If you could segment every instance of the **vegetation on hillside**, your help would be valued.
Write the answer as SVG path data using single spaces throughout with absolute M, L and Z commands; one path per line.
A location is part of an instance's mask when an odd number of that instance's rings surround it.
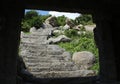
M 22 21 L 22 31 L 27 32 L 29 32 L 29 29 L 34 26 L 34 27 L 39 28 L 41 27 L 43 23 L 47 18 L 51 16 L 52 15 L 39 15 L 37 11 L 33 10 L 26 12 L 24 17 Z M 93 24 L 92 17 L 90 14 L 82 14 L 79 16 L 75 18 L 77 19 L 73 20 L 70 21 L 74 22 L 76 25 L 83 24 L 81 25 Z M 63 26 L 67 23 L 65 22 L 67 17 L 66 18 L 63 14 L 63 16 L 55 17 L 57 18 L 57 22 L 59 26 Z
M 96 57 L 96 61 L 95 65 L 90 69 L 97 70 L 98 72 L 99 68 L 98 55 L 98 50 L 95 44 L 94 39 L 93 33 L 87 32 L 83 30 L 83 33 L 82 34 L 78 34 L 77 30 L 71 29 L 67 30 L 65 30 L 64 34 L 72 39 L 72 41 L 71 42 L 63 43 L 62 42 L 57 45 L 59 45 L 63 48 L 64 48 L 72 54 L 75 52 L 84 51 L 84 50 L 92 52 Z M 34 27 L 39 28 L 41 27 L 43 22 L 49 17 L 52 15 L 40 15 L 35 11 L 31 10 L 33 11 L 30 11 L 26 12 L 25 16 L 22 21 L 22 31 L 27 32 L 29 32 L 29 29 L 34 26 Z M 93 24 L 92 17 L 91 15 L 87 14 L 83 14 L 81 15 L 74 20 L 71 20 L 77 25 L 81 24 L 84 25 Z M 67 23 L 65 23 L 66 17 L 64 16 L 58 16 L 60 17 L 55 17 L 57 18 L 57 22 L 59 26 L 63 26 Z
M 64 26 L 66 24 L 65 20 L 66 22 L 66 17 L 64 15 L 62 16 L 57 17 L 57 21 L 59 26 Z
M 84 25 L 88 25 L 93 24 L 92 15 L 88 14 L 82 14 L 78 17 L 76 17 L 76 19 L 74 21 L 76 25 L 83 24 Z
M 83 32 L 82 34 L 78 35 L 76 30 L 72 29 L 65 31 L 65 35 L 71 38 L 72 40 L 73 41 L 64 43 L 62 42 L 58 44 L 60 46 L 65 49 L 65 50 L 70 52 L 72 54 L 75 52 L 85 51 L 89 51 L 93 53 L 94 54 L 96 58 L 96 62 L 93 67 L 90 68 L 93 70 L 97 70 L 98 72 L 99 68 L 99 64 L 98 60 L 99 62 L 98 55 L 98 48 L 97 48 L 94 40 L 94 36 L 93 33 L 89 32 Z
M 31 11 L 26 12 L 21 24 L 22 24 L 22 31 L 25 32 L 29 32 L 30 28 L 32 27 L 36 27 L 37 29 L 41 27 L 43 23 L 47 18 L 51 16 L 52 15 L 39 15 L 35 10 L 31 10 Z

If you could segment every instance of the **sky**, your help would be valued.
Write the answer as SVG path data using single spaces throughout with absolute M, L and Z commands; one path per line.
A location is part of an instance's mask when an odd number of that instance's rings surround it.
M 71 19 L 74 19 L 80 15 L 80 13 L 75 13 L 63 12 L 51 11 L 38 10 L 35 10 L 39 13 L 38 14 L 42 15 L 46 15 L 50 14 L 50 15 L 58 17 L 58 16 L 62 16 L 63 15 Z M 25 12 L 26 12 L 31 10 L 27 10 L 26 8 Z

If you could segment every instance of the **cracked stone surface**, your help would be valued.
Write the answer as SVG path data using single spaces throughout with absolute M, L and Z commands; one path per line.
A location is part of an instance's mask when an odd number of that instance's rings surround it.
M 20 47 L 20 57 L 21 55 L 30 73 L 32 73 L 34 76 L 42 78 L 46 78 L 53 77 L 51 78 L 62 77 L 78 77 L 91 76 L 95 75 L 94 71 L 90 70 L 80 70 L 74 63 L 71 59 L 71 56 L 69 52 L 65 51 L 65 49 L 61 48 L 57 45 L 51 45 L 46 43 L 47 41 L 47 37 L 50 32 L 51 32 L 52 28 L 48 28 L 44 29 L 40 29 L 32 33 L 28 34 L 22 33 Z

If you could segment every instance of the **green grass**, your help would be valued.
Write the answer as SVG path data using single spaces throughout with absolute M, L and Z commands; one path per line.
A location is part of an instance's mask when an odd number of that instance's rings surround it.
M 78 35 L 75 33 L 76 32 L 71 30 L 69 31 L 71 32 L 67 31 L 66 36 L 70 37 L 71 39 L 72 37 L 72 41 L 70 42 L 62 43 L 64 42 L 59 43 L 58 45 L 63 48 L 67 51 L 68 51 L 72 54 L 75 52 L 85 51 L 89 51 L 93 53 L 95 55 L 96 59 L 96 64 L 95 62 L 94 66 L 93 66 L 89 69 L 96 70 L 98 73 L 99 69 L 99 63 L 98 59 L 99 61 L 98 53 L 98 49 L 95 44 L 94 40 L 94 36 L 93 33 L 87 32 L 84 34 Z

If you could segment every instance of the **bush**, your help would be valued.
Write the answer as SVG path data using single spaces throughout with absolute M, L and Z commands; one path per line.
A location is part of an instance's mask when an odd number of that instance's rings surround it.
M 77 36 L 78 34 L 77 35 L 77 30 L 73 29 L 68 29 L 70 30 L 65 30 L 64 32 L 66 36 L 72 38 L 73 36 Z
M 23 21 L 21 24 L 22 26 L 21 31 L 25 32 L 29 32 L 29 31 L 31 27 L 27 21 Z
M 65 31 L 68 33 L 66 35 L 70 37 L 72 37 L 72 41 L 68 43 L 61 43 L 63 42 L 59 43 L 59 47 L 60 46 L 65 49 L 65 50 L 70 52 L 72 54 L 75 52 L 85 51 L 89 51 L 93 53 L 94 54 L 96 58 L 96 62 L 93 67 L 92 67 L 89 69 L 96 70 L 98 73 L 99 67 L 98 52 L 98 50 L 94 41 L 94 35 L 93 37 L 94 34 L 90 32 L 87 32 L 80 35 L 76 35 L 76 31 L 72 30 L 67 31 L 69 30 Z
M 32 17 L 37 17 L 38 15 L 38 14 L 35 10 L 31 10 L 31 11 L 26 12 L 24 19 L 27 20 L 34 18 Z
M 40 16 L 36 16 L 38 17 L 34 17 L 31 19 L 27 20 L 23 20 L 21 24 L 22 24 L 22 31 L 25 32 L 29 32 L 30 28 L 33 27 L 40 28 L 42 24 L 42 19 L 41 21 Z
M 83 24 L 84 25 L 93 24 L 92 16 L 89 14 L 85 14 L 81 15 L 74 20 L 74 21 L 76 25 Z
M 66 24 L 65 20 L 66 22 L 66 17 L 64 15 L 62 16 L 57 17 L 57 21 L 59 26 L 64 26 Z
M 45 22 L 46 19 L 52 15 L 40 15 L 40 17 L 42 21 L 42 23 Z
M 31 27 L 36 27 L 37 29 L 41 27 L 42 25 L 42 21 L 40 17 L 41 16 L 36 16 L 38 17 L 34 17 L 34 18 L 30 20 L 30 23 Z

